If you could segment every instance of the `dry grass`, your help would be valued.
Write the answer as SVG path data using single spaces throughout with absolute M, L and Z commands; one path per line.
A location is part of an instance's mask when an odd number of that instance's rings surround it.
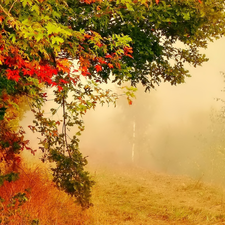
M 93 199 L 94 206 L 88 210 L 82 211 L 80 207 L 75 204 L 73 199 L 68 196 L 63 192 L 58 191 L 50 180 L 46 171 L 47 169 L 37 167 L 32 169 L 24 169 L 20 176 L 20 180 L 10 183 L 6 183 L 0 189 L 0 195 L 7 200 L 3 205 L 6 209 L 1 213 L 7 213 L 6 206 L 10 198 L 18 192 L 24 192 L 25 189 L 30 189 L 27 195 L 28 201 L 21 206 L 16 208 L 12 213 L 7 224 L 12 225 L 33 225 L 37 224 L 42 225 L 114 225 L 220 225 L 225 224 L 225 214 L 224 189 L 185 177 L 171 176 L 163 174 L 151 172 L 143 169 L 131 167 L 103 168 L 93 167 L 89 170 L 93 173 L 96 184 L 93 189 Z
M 178 225 L 183 224 L 188 225 L 225 224 L 225 214 L 224 189 L 207 184 L 184 177 L 178 177 L 155 173 L 150 172 L 146 170 L 129 167 L 130 168 L 104 169 L 95 169 L 97 183 L 94 188 L 93 193 L 93 202 L 95 206 L 92 209 L 93 219 L 91 225 L 163 225 L 170 224 Z
M 74 203 L 74 200 L 63 192 L 58 190 L 50 180 L 49 176 L 44 168 L 37 167 L 30 169 L 25 169 L 21 172 L 19 181 L 13 182 L 5 182 L 3 186 L 0 189 L 0 196 L 6 200 L 2 205 L 5 209 L 1 212 L 0 210 L 0 218 L 8 218 L 8 222 L 2 222 L 2 224 L 17 225 L 39 224 L 42 225 L 79 225 L 88 223 L 88 219 L 87 212 L 81 210 L 81 208 Z M 22 206 L 14 208 L 7 207 L 7 204 L 10 203 L 10 199 L 18 192 L 24 192 L 25 188 L 28 191 L 26 195 L 28 199 Z

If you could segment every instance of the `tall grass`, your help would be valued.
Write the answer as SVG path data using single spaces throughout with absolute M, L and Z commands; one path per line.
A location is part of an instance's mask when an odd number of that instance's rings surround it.
M 50 178 L 48 173 L 45 168 L 37 167 L 29 168 L 24 167 L 20 172 L 20 179 L 14 182 L 4 182 L 4 185 L 0 187 L 0 196 L 6 200 L 0 204 L 1 204 L 0 218 L 3 220 L 1 224 L 16 225 L 33 225 L 37 224 L 44 225 L 79 225 L 88 223 L 88 217 L 87 212 L 82 210 L 74 201 L 75 200 L 63 192 L 58 190 L 54 185 Z M 12 202 L 13 196 L 20 192 L 21 193 L 26 193 L 25 201 L 21 206 L 18 201 L 13 207 Z
M 31 170 L 24 166 L 20 173 L 20 179 L 14 182 L 6 182 L 0 188 L 0 196 L 6 200 L 0 204 L 0 218 L 4 221 L 0 224 L 15 225 L 110 225 L 220 225 L 225 224 L 225 202 L 224 200 L 225 192 L 224 188 L 203 183 L 201 180 L 194 180 L 186 177 L 178 176 L 172 176 L 164 174 L 151 172 L 143 169 L 132 167 L 121 167 L 111 168 L 93 167 L 89 169 L 93 173 L 96 184 L 93 189 L 92 201 L 94 206 L 87 210 L 83 210 L 73 201 L 75 200 L 63 192 L 58 190 L 51 181 L 48 169 L 41 167 L 33 167 Z M 14 206 L 10 206 L 12 199 L 19 192 L 21 193 L 26 192 L 26 201 L 20 206 L 18 201 Z
M 179 225 L 220 225 L 225 224 L 225 202 L 224 200 L 225 188 L 204 183 L 200 180 L 195 180 L 182 176 L 175 176 L 152 172 L 144 169 L 131 167 L 125 168 L 120 168 L 96 168 L 96 184 L 93 191 L 93 199 L 94 207 L 91 209 L 93 214 L 93 221 L 91 225 Z

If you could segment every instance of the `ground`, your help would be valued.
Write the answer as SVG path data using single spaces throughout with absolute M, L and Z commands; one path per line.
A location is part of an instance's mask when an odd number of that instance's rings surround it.
M 168 175 L 149 171 L 145 169 L 130 166 L 128 167 L 118 167 L 114 168 L 96 166 L 91 168 L 93 176 L 96 181 L 96 184 L 93 190 L 93 195 L 92 200 L 94 205 L 90 210 L 90 220 L 87 224 L 94 225 L 170 225 L 204 225 L 208 224 L 212 225 L 225 224 L 225 206 L 224 199 L 225 189 L 222 187 L 204 183 L 200 180 L 194 180 L 188 177 Z

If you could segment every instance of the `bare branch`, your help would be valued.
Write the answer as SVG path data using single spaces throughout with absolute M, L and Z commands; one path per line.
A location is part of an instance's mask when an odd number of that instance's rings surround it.
M 17 1 L 18 0 L 15 0 L 11 6 L 8 12 L 9 14 L 12 9 L 14 5 Z

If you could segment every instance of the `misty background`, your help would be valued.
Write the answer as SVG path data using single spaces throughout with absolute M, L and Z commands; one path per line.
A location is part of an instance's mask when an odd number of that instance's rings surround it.
M 80 138 L 80 149 L 84 156 L 88 156 L 89 163 L 99 165 L 109 166 L 129 165 L 133 164 L 136 166 L 143 167 L 153 171 L 190 176 L 197 179 L 225 184 L 225 120 L 221 114 L 222 107 L 225 105 L 222 101 L 217 101 L 218 98 L 225 98 L 223 90 L 225 86 L 224 78 L 220 72 L 225 72 L 225 55 L 224 51 L 225 47 L 225 39 L 221 39 L 209 44 L 208 49 L 202 51 L 210 60 L 197 68 L 186 66 L 190 70 L 191 78 L 186 78 L 186 83 L 175 86 L 165 83 L 161 83 L 160 86 L 150 92 L 145 93 L 143 87 L 139 87 L 132 105 L 128 104 L 126 97 L 122 97 L 118 100 L 116 108 L 112 105 L 97 106 L 95 110 L 88 111 L 83 118 L 85 123 L 85 129 Z M 24 129 L 27 133 L 27 138 L 30 140 L 31 146 L 37 148 L 37 137 L 28 130 L 30 129 Z M 26 127 L 32 123 L 32 116 L 29 111 L 21 124 Z M 24 157 L 29 161 L 34 160 L 32 156 L 24 153 Z M 135 144 L 134 162 L 132 162 L 132 145 Z M 107 86 L 116 91 L 114 83 Z M 133 126 L 135 122 L 135 139 L 133 136 Z M 38 158 L 39 154 L 35 157 Z

